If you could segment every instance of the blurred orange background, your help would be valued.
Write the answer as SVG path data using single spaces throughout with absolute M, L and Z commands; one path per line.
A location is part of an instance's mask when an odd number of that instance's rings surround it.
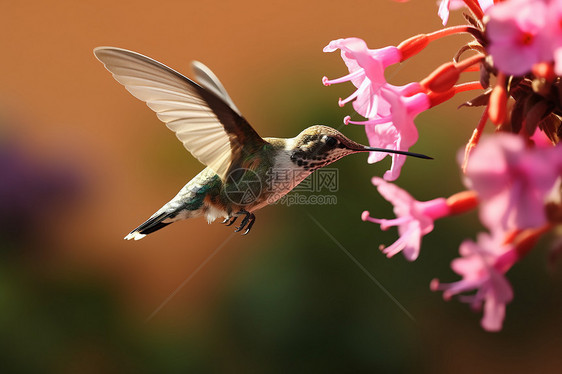
M 1 21 L 3 71 L 0 88 L 0 134 L 3 143 L 17 146 L 31 164 L 41 167 L 54 166 L 73 171 L 78 181 L 74 191 L 39 213 L 40 223 L 17 248 L 12 270 L 41 284 L 87 282 L 102 283 L 103 292 L 114 296 L 119 321 L 131 326 L 131 334 L 176 353 L 170 359 L 156 348 L 113 354 L 105 338 L 87 339 L 86 349 L 62 349 L 63 358 L 43 367 L 50 371 L 139 371 L 172 372 L 202 361 L 201 370 L 267 372 L 285 368 L 246 352 L 238 357 L 229 352 L 242 339 L 254 339 L 256 347 L 269 338 L 221 330 L 221 307 L 231 299 L 231 286 L 252 279 L 276 302 L 246 295 L 240 323 L 256 329 L 251 316 L 269 312 L 251 303 L 280 302 L 276 290 L 285 277 L 271 258 L 286 251 L 313 251 L 317 257 L 331 252 L 334 258 L 321 273 L 336 282 L 344 266 L 351 275 L 343 294 L 362 286 L 361 296 L 376 294 L 377 302 L 349 320 L 369 321 L 382 334 L 358 343 L 364 357 L 377 357 L 369 362 L 342 354 L 342 364 L 355 361 L 354 371 L 409 371 L 412 367 L 431 372 L 483 372 L 500 367 L 515 372 L 554 370 L 562 363 L 552 352 L 560 347 L 560 274 L 545 275 L 544 252 L 529 260 L 529 268 L 515 275 L 516 302 L 508 307 L 506 331 L 497 335 L 481 332 L 477 315 L 458 302 L 445 303 L 428 289 L 430 278 L 457 279 L 447 267 L 463 237 L 473 237 L 475 219 L 451 221 L 446 259 L 438 257 L 446 230 L 433 234 L 434 254 L 411 265 L 400 259 L 387 260 L 377 251 L 378 243 L 391 243 L 394 233 L 383 237 L 379 229 L 359 222 L 362 208 L 392 214 L 368 182 L 371 175 L 381 175 L 385 166 L 368 166 L 362 157 L 340 161 L 342 188 L 337 208 L 271 207 L 260 210 L 252 235 L 230 237 L 232 229 L 198 219 L 173 225 L 136 243 L 121 239 L 168 200 L 202 168 L 146 106 L 123 89 L 93 56 L 92 49 L 105 44 L 141 52 L 189 76 L 190 60 L 198 59 L 213 69 L 247 119 L 262 136 L 291 137 L 313 123 L 339 126 L 352 107 L 337 108 L 337 98 L 351 94 L 350 86 L 322 87 L 321 76 L 337 77 L 347 73 L 337 53 L 324 55 L 322 48 L 332 39 L 353 36 L 364 38 L 372 48 L 396 44 L 410 36 L 441 28 L 434 0 L 397 3 L 389 0 L 337 2 L 323 1 L 110 1 L 80 2 L 58 1 L 8 2 L 3 5 Z M 414 160 L 405 169 L 401 185 L 419 187 L 416 198 L 432 198 L 462 189 L 454 155 L 470 135 L 479 113 L 453 111 L 463 98 L 421 116 L 422 140 L 413 150 L 441 156 L 431 167 Z M 341 368 L 330 363 L 338 353 L 316 345 L 330 338 L 326 328 L 343 322 L 330 319 L 317 330 L 311 354 L 319 360 L 302 359 L 297 336 L 286 338 L 296 346 L 293 353 L 265 343 L 273 358 L 292 363 L 298 372 Z M 447 61 L 466 38 L 453 37 L 428 48 L 425 54 L 391 73 L 395 84 L 421 79 L 440 63 Z M 417 316 L 414 324 L 344 256 L 306 216 L 312 211 L 329 229 L 340 230 L 339 240 L 358 257 Z M 519 326 L 537 318 L 530 312 L 512 312 L 518 305 L 537 302 L 535 312 L 547 305 L 540 324 L 525 328 Z M 144 366 L 138 352 L 151 352 L 169 366 Z M 531 285 L 525 290 L 526 273 L 539 274 L 535 286 L 549 288 L 536 296 Z M 146 325 L 144 321 L 193 273 L 197 272 Z M 367 142 L 361 128 L 345 128 L 346 134 L 361 142 Z M 313 255 L 301 264 L 304 282 L 316 282 L 308 278 Z M 324 300 L 328 308 L 347 309 L 328 294 Z M 286 302 L 308 304 L 308 297 L 290 299 Z M 228 239 L 228 243 L 209 261 L 209 256 Z M 357 324 L 353 335 L 371 328 Z M 453 15 L 449 23 L 462 22 L 460 14 Z M 516 346 L 512 338 L 520 333 L 524 336 Z M 405 363 L 398 349 L 406 344 Z M 197 338 L 206 341 L 205 348 L 199 348 Z M 382 356 L 378 344 L 389 347 Z M 12 357 L 12 367 L 24 365 Z M 219 363 L 202 358 L 217 356 Z M 273 323 L 288 320 L 282 314 Z M 277 278 L 258 274 L 279 273 Z M 9 274 L 2 281 L 13 282 Z M 283 266 L 295 264 L 290 258 Z

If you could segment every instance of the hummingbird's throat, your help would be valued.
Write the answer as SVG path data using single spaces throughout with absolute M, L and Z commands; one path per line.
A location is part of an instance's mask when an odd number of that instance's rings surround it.
M 335 151 L 323 155 L 308 154 L 305 152 L 301 152 L 297 151 L 291 155 L 291 160 L 297 167 L 302 168 L 306 171 L 312 172 L 318 169 L 326 166 L 340 159 L 350 153 L 345 151 L 344 149 L 339 149 Z

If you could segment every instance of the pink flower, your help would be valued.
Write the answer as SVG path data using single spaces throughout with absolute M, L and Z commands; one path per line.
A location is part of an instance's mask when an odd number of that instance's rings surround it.
M 417 201 L 405 191 L 393 184 L 385 182 L 382 178 L 373 177 L 372 182 L 377 187 L 380 194 L 386 199 L 394 205 L 394 212 L 398 218 L 390 220 L 371 218 L 368 211 L 363 212 L 362 217 L 362 221 L 368 221 L 380 224 L 382 230 L 386 230 L 392 226 L 398 226 L 400 237 L 397 241 L 382 250 L 389 258 L 402 251 L 406 259 L 413 262 L 418 257 L 420 249 L 422 237 L 432 231 L 434 227 L 433 220 L 449 215 L 450 211 L 445 198 L 440 198 L 424 202 Z
M 462 0 L 441 0 L 441 2 L 439 6 L 438 14 L 441 19 L 442 19 L 444 27 L 447 24 L 450 10 L 456 10 L 464 7 L 465 5 L 464 1 Z
M 430 107 L 430 100 L 425 93 L 418 92 L 420 88 L 419 84 L 413 83 L 405 86 L 398 87 L 387 84 L 380 88 L 381 100 L 378 113 L 366 121 L 350 121 L 348 116 L 343 121 L 347 124 L 361 124 L 365 125 L 370 146 L 406 151 L 415 144 L 418 138 L 418 132 L 413 119 L 420 113 Z M 395 180 L 399 177 L 401 169 L 407 157 L 399 154 L 382 154 L 378 152 L 371 152 L 369 159 L 370 163 L 378 162 L 388 155 L 392 158 L 391 168 L 384 175 L 384 179 L 391 181 Z
M 444 25 L 446 25 L 448 21 L 449 15 L 450 10 L 455 10 L 460 9 L 466 6 L 465 0 L 441 0 L 439 7 L 438 14 L 442 20 Z M 485 12 L 489 7 L 493 5 L 493 0 L 479 0 L 478 2 L 483 12 Z
M 332 52 L 340 48 L 342 57 L 350 72 L 347 76 L 332 80 L 324 77 L 322 82 L 326 85 L 351 81 L 358 89 L 347 98 L 340 101 L 340 107 L 352 100 L 354 108 L 360 115 L 370 119 L 365 122 L 357 122 L 349 121 L 349 117 L 345 118 L 345 123 L 364 124 L 369 126 L 367 132 L 371 146 L 389 148 L 397 150 L 407 151 L 418 139 L 418 133 L 413 121 L 414 117 L 421 112 L 429 108 L 430 104 L 427 95 L 421 93 L 422 89 L 418 82 L 399 87 L 387 84 L 384 75 L 384 68 L 401 60 L 401 52 L 395 47 L 387 47 L 376 50 L 370 50 L 362 39 L 355 38 L 333 40 L 324 48 L 324 52 Z M 391 169 L 385 173 L 384 178 L 388 180 L 394 180 L 398 178 L 402 166 L 407 158 L 403 155 L 391 154 L 392 162 Z M 378 161 L 387 155 L 373 152 L 369 159 L 371 163 Z M 373 127 L 375 124 L 384 126 L 380 128 Z
M 549 32 L 551 39 L 551 46 L 553 58 L 555 62 L 554 68 L 556 75 L 562 75 L 562 1 L 558 0 L 551 0 L 548 5 L 548 24 Z
M 494 5 L 494 0 L 478 0 L 479 5 L 483 12 L 485 12 L 491 7 Z
M 530 138 L 537 147 L 542 148 L 550 148 L 553 146 L 552 142 L 546 135 L 539 127 L 537 127 L 534 133 Z
M 348 38 L 331 41 L 324 49 L 324 52 L 333 52 L 340 48 L 342 58 L 349 70 L 349 74 L 338 79 L 330 80 L 326 77 L 322 77 L 324 85 L 328 85 L 351 81 L 357 89 L 354 93 L 344 100 L 340 100 L 339 105 L 342 106 L 348 102 L 354 100 L 353 103 L 354 108 L 358 113 L 367 118 L 376 114 L 378 106 L 379 98 L 378 93 L 382 85 L 386 84 L 384 73 L 384 69 L 388 66 L 399 62 L 401 58 L 401 52 L 395 47 L 391 46 L 379 49 L 368 49 L 366 43 L 362 40 L 358 38 Z
M 500 331 L 505 315 L 505 305 L 511 301 L 513 297 L 512 289 L 504 274 L 515 262 L 516 254 L 512 248 L 502 244 L 503 235 L 497 235 L 491 236 L 482 232 L 478 237 L 478 243 L 468 240 L 462 242 L 459 251 L 463 258 L 454 259 L 451 265 L 453 270 L 464 278 L 460 281 L 444 284 L 435 279 L 431 283 L 430 287 L 433 291 L 440 290 L 444 291 L 442 296 L 447 300 L 457 294 L 476 290 L 476 294 L 461 296 L 460 300 L 469 303 L 474 309 L 479 310 L 484 306 L 484 314 L 480 324 L 487 331 Z
M 365 130 L 371 146 L 388 149 L 398 149 L 400 146 L 400 134 L 392 122 L 386 122 L 388 123 L 376 124 L 365 124 Z M 382 152 L 370 152 L 368 162 L 372 164 L 380 161 L 388 155 Z
M 510 0 L 491 7 L 487 13 L 490 18 L 486 26 L 486 33 L 489 40 L 488 52 L 493 57 L 494 65 L 501 71 L 509 75 L 523 75 L 529 72 L 534 64 L 543 61 L 550 61 L 552 56 L 547 27 L 547 16 L 548 12 L 546 3 L 542 0 Z
M 483 139 L 473 152 L 467 164 L 465 185 L 476 191 L 481 202 L 480 219 L 491 230 L 499 229 L 503 230 L 531 228 L 541 226 L 546 223 L 546 217 L 544 209 L 544 200 L 562 172 L 560 167 L 562 156 L 562 147 L 556 147 L 527 149 L 523 140 L 520 136 L 509 134 L 498 134 Z M 462 159 L 461 152 L 458 160 Z

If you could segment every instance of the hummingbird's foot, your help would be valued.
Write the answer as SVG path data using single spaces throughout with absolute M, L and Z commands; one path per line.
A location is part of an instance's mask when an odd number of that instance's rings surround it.
M 255 215 L 244 210 L 242 210 L 238 212 L 237 211 L 236 215 L 245 215 L 245 216 L 240 224 L 236 229 L 235 232 L 238 232 L 242 230 L 246 227 L 246 231 L 241 235 L 245 235 L 248 234 L 252 227 L 255 220 Z
M 235 217 L 227 217 L 222 223 L 222 224 L 226 224 L 226 226 L 230 226 L 235 223 L 236 219 L 237 221 L 238 216 L 233 216 Z
M 252 214 L 249 222 L 247 227 L 245 231 L 242 235 L 247 235 L 250 231 L 253 225 L 254 225 L 255 220 L 255 216 L 256 215 Z

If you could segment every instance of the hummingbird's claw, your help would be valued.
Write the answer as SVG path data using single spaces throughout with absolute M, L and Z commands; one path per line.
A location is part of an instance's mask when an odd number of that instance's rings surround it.
M 235 217 L 231 217 L 226 220 L 226 221 L 230 220 L 227 224 L 226 222 L 226 226 L 230 226 L 234 224 L 238 217 L 239 216 L 233 216 Z M 224 221 L 223 223 L 225 223 Z
M 245 235 L 248 234 L 252 227 L 255 221 L 255 215 L 244 210 L 242 210 L 238 212 L 237 211 L 235 219 L 239 215 L 245 215 L 245 216 L 242 221 L 238 227 L 236 227 L 235 232 L 239 232 L 245 228 L 246 226 L 246 228 L 245 232 L 241 235 Z
M 256 215 L 252 214 L 250 220 L 250 221 L 245 231 L 242 235 L 247 235 L 250 231 L 255 221 L 255 216 Z
M 249 219 L 249 215 L 246 215 L 246 216 L 242 221 L 238 227 L 236 227 L 235 232 L 238 232 L 242 230 L 247 224 Z
M 230 219 L 230 217 L 228 217 L 224 219 L 221 223 L 222 224 L 223 224 L 227 223 Z

